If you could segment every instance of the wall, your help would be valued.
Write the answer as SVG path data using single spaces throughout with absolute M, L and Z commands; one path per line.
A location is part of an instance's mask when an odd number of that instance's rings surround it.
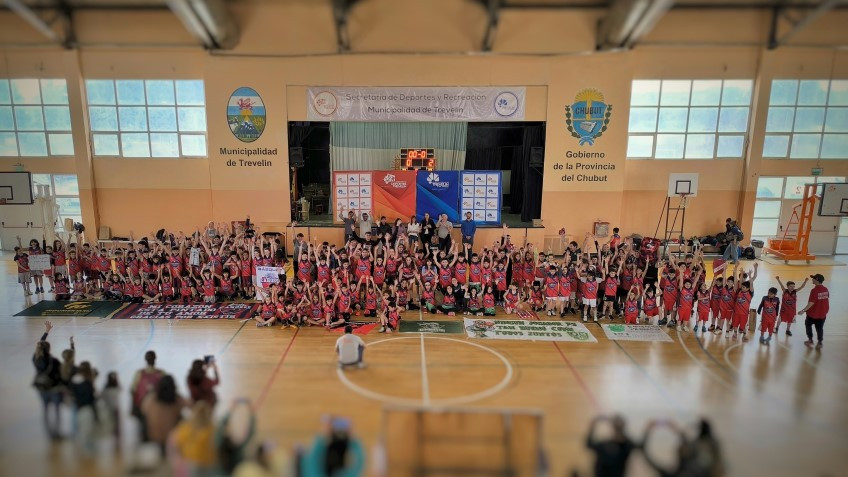
M 368 0 L 355 5 L 349 21 L 352 55 L 338 55 L 329 1 L 237 2 L 232 13 L 241 29 L 241 41 L 233 51 L 212 53 L 203 51 L 168 11 L 134 12 L 83 12 L 76 17 L 81 48 L 67 51 L 46 44 L 45 39 L 10 13 L 0 11 L 0 77 L 67 77 L 73 118 L 75 156 L 66 158 L 0 158 L 0 171 L 20 162 L 31 172 L 78 173 L 85 223 L 110 226 L 115 235 L 144 234 L 162 227 L 186 232 L 209 221 L 241 220 L 245 214 L 267 229 L 282 229 L 290 220 L 287 121 L 306 119 L 306 85 L 518 85 L 528 87 L 527 119 L 548 121 L 542 217 L 546 229 L 532 234 L 554 235 L 561 225 L 578 238 L 598 218 L 620 226 L 627 233 L 654 234 L 671 171 L 701 173 L 699 196 L 691 201 L 687 221 L 687 235 L 720 231 L 725 216 L 741 217 L 745 229 L 750 225 L 757 179 L 760 175 L 807 175 L 814 161 L 760 160 L 771 78 L 848 78 L 848 51 L 821 47 L 848 43 L 848 14 L 844 9 L 826 14 L 778 51 L 765 50 L 770 14 L 761 10 L 706 11 L 674 10 L 632 51 L 589 55 L 573 54 L 593 49 L 596 24 L 605 12 L 600 9 L 552 10 L 504 10 L 491 54 L 466 54 L 479 49 L 485 29 L 485 11 L 473 2 L 439 1 L 443 9 L 423 8 L 421 2 Z M 670 161 L 626 160 L 630 80 L 650 78 L 755 78 L 755 93 L 751 132 L 744 160 Z M 208 159 L 131 159 L 90 157 L 83 78 L 202 78 L 206 83 Z M 257 89 L 269 113 L 263 137 L 248 146 L 277 149 L 269 167 L 229 166 L 221 149 L 246 146 L 231 135 L 223 113 L 229 95 L 240 85 Z M 613 108 L 608 129 L 593 145 L 583 145 L 566 130 L 565 108 L 584 87 L 598 89 Z M 577 163 L 615 167 L 588 173 L 606 175 L 605 182 L 561 181 Z M 825 175 L 848 175 L 848 161 L 825 161 Z M 340 236 L 337 229 L 311 229 L 316 238 Z M 603 159 L 568 158 L 567 153 L 603 153 Z

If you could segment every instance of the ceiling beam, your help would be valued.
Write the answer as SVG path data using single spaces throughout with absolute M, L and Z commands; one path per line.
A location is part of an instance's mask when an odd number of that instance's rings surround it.
M 821 16 L 844 3 L 844 0 L 824 0 L 805 16 L 798 21 L 794 23 L 791 29 L 775 40 L 770 42 L 769 49 L 774 49 L 787 43 L 793 36 L 813 22 Z M 790 5 L 784 8 L 792 8 Z
M 615 0 L 609 9 L 605 17 L 599 23 L 597 38 L 597 50 L 604 50 L 620 48 L 630 48 L 639 40 L 652 30 L 655 25 L 674 4 L 674 0 Z
M 53 42 L 60 43 L 64 41 L 59 34 L 54 31 L 49 24 L 36 14 L 36 13 L 20 0 L 4 0 L 5 5 L 12 11 L 18 15 L 34 28 Z
M 238 42 L 239 38 L 238 29 L 227 9 L 224 0 L 166 0 L 166 4 L 183 24 L 187 31 L 198 39 L 208 49 L 226 49 L 233 48 Z
M 488 52 L 492 50 L 499 22 L 500 14 L 500 9 L 502 5 L 502 0 L 485 0 L 485 6 L 487 10 L 487 26 L 483 43 L 482 50 Z

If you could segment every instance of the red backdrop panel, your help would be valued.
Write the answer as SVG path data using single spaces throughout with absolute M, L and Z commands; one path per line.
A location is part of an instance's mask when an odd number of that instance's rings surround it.
M 416 200 L 416 171 L 373 171 L 374 212 L 376 221 L 381 216 L 386 216 L 389 223 L 393 223 L 394 219 L 400 218 L 406 221 L 415 214 Z

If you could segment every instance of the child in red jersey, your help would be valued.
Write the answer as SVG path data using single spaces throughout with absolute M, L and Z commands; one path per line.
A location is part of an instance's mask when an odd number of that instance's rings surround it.
M 70 283 L 66 277 L 60 272 L 55 274 L 54 280 L 55 298 L 57 300 L 63 301 L 71 299 Z
M 265 294 L 262 304 L 255 317 L 257 327 L 268 327 L 272 326 L 276 318 L 276 310 L 271 298 L 270 294 Z
M 639 318 L 639 303 L 640 291 L 638 287 L 631 287 L 625 299 L 624 306 L 624 314 L 625 324 L 638 324 Z
M 659 315 L 659 309 L 658 300 L 659 296 L 656 295 L 656 290 L 660 290 L 658 286 L 659 282 L 656 282 L 652 285 L 650 285 L 645 289 L 642 307 L 646 322 L 650 324 L 658 324 L 654 321 Z
M 716 327 L 719 322 L 722 304 L 722 292 L 724 288 L 724 279 L 722 275 L 721 277 L 716 277 L 715 276 L 709 289 L 710 294 L 709 305 L 711 317 L 710 326 L 707 331 L 713 332 L 716 330 Z
M 556 266 L 552 264 L 548 269 L 548 273 L 544 280 L 544 294 L 546 303 L 547 315 L 552 316 L 556 313 L 560 306 L 560 279 L 568 280 L 568 278 L 560 277 Z
M 702 281 L 696 295 L 697 305 L 697 320 L 693 330 L 696 335 L 700 324 L 702 333 L 706 333 L 708 330 L 706 324 L 710 319 L 712 295 L 711 294 L 712 287 L 705 282 Z
M 748 341 L 746 334 L 747 323 L 749 318 L 753 295 L 752 290 L 753 284 L 757 276 L 758 265 L 755 261 L 753 273 L 748 281 L 743 281 L 741 276 L 737 278 L 735 286 L 736 298 L 734 305 L 731 327 L 733 331 L 733 338 L 736 339 L 738 334 L 742 334 L 742 341 Z M 737 262 L 734 272 L 735 275 L 738 270 L 741 275 L 741 270 L 739 270 L 739 262 Z M 730 337 L 729 332 L 727 337 Z
M 451 283 L 444 288 L 442 304 L 438 307 L 438 311 L 445 314 L 449 316 L 455 316 L 457 307 L 456 291 Z
M 724 330 L 725 323 L 728 323 L 728 333 L 732 321 L 734 305 L 736 297 L 736 280 L 734 276 L 724 278 L 724 285 L 721 290 L 721 301 L 719 307 L 719 318 L 714 333 L 717 335 L 721 335 Z M 723 278 L 725 276 L 727 267 L 726 266 L 722 273 Z
M 790 329 L 792 323 L 794 322 L 797 309 L 797 292 L 804 290 L 809 278 L 805 278 L 801 286 L 796 289 L 794 281 L 789 281 L 784 285 L 779 276 L 775 276 L 782 291 L 782 297 L 780 311 L 780 320 L 776 325 L 774 333 L 777 334 L 781 323 L 786 323 L 786 336 L 792 336 Z
M 587 322 L 590 312 L 594 322 L 598 321 L 597 301 L 599 289 L 599 285 L 605 281 L 601 269 L 587 270 L 585 263 L 579 272 L 582 292 L 583 314 L 583 321 Z
M 32 295 L 30 288 L 31 279 L 30 270 L 28 262 L 28 255 L 24 252 L 23 252 L 21 247 L 15 247 L 14 250 L 15 251 L 14 260 L 17 266 L 18 276 L 18 283 L 22 285 L 26 297 Z
M 618 275 L 621 269 L 621 263 L 616 267 L 610 267 L 609 260 L 609 256 L 603 259 L 604 269 L 606 277 L 602 283 L 604 299 L 601 315 L 611 320 L 614 319 L 613 312 L 613 306 L 615 302 L 620 282 Z
M 503 303 L 504 311 L 508 314 L 512 314 L 518 311 L 519 302 L 521 298 L 517 283 L 513 282 L 506 291 L 503 296 Z M 538 285 L 536 282 L 534 285 Z
M 777 320 L 777 315 L 780 308 L 780 300 L 777 296 L 777 288 L 771 287 L 768 291 L 767 296 L 763 297 L 759 306 L 757 312 L 761 314 L 760 339 L 760 344 L 768 344 L 770 341 L 775 329 L 775 324 Z M 769 335 L 766 337 L 766 332 Z

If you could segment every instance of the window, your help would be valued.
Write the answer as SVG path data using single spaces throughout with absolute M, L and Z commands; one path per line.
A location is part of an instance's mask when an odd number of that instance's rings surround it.
M 86 80 L 89 117 L 94 155 L 139 158 L 207 157 L 207 134 L 204 84 L 202 80 Z
M 32 174 L 33 188 L 33 192 L 34 198 L 37 194 L 37 185 L 45 185 L 50 187 L 50 191 L 54 194 L 59 210 L 57 220 L 60 227 L 65 218 L 70 218 L 75 222 L 82 222 L 78 183 L 76 175 L 56 174 Z
M 763 158 L 818 159 L 848 159 L 848 80 L 809 80 L 777 79 L 772 81 L 763 151 Z
M 753 84 L 753 80 L 633 80 L 632 86 L 627 158 L 688 159 L 738 158 L 743 156 L 748 130 Z
M 0 79 L 0 156 L 44 157 L 51 156 L 72 156 L 74 152 L 66 81 L 62 79 Z

